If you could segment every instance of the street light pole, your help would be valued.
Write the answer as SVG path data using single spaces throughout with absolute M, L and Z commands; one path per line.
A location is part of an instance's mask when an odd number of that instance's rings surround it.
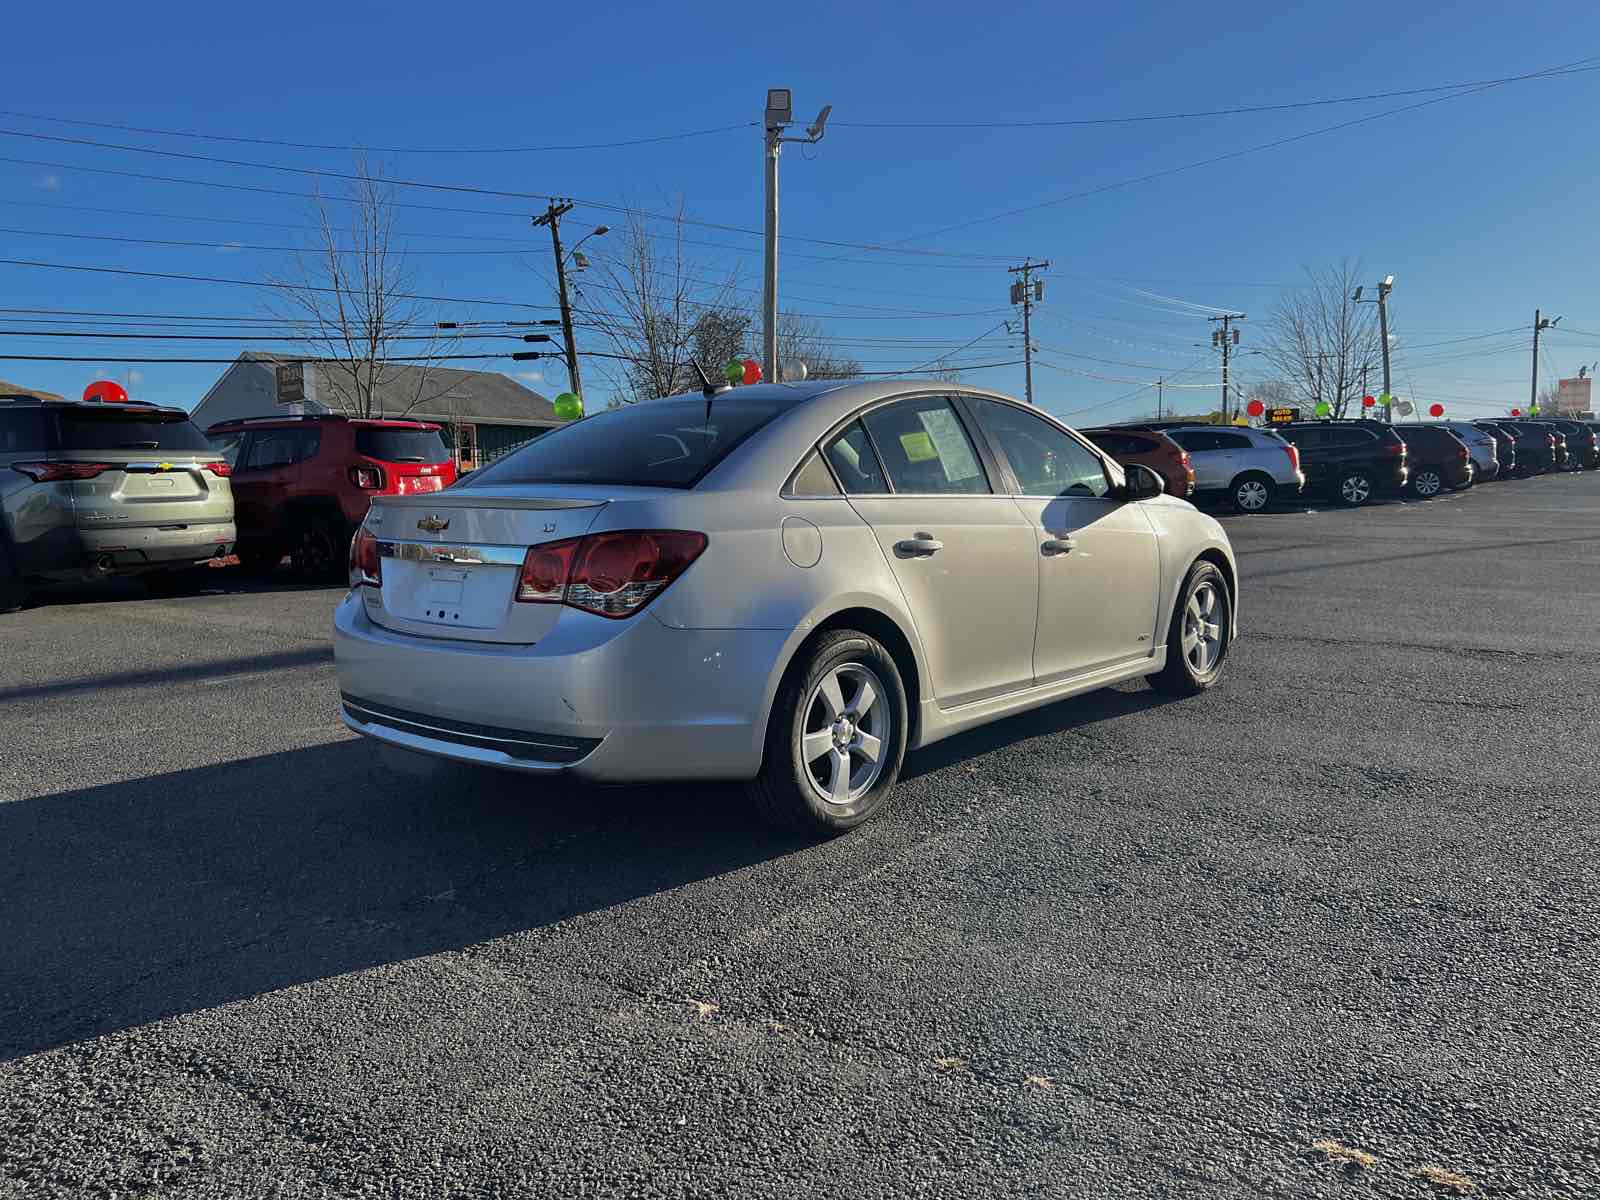
M 778 163 L 782 142 L 796 142 L 814 144 L 821 140 L 832 105 L 825 105 L 803 138 L 784 137 L 783 131 L 792 121 L 792 91 L 786 88 L 770 88 L 767 93 L 764 117 L 763 151 L 765 207 L 764 232 L 765 236 L 762 305 L 762 369 L 764 379 L 776 382 L 779 376 L 778 351 L 778 230 L 779 191 Z
M 1537 407 L 1538 356 L 1540 332 L 1552 327 L 1563 318 L 1559 316 L 1553 319 L 1541 318 L 1541 311 L 1536 308 L 1533 327 L 1532 367 L 1529 406 L 1530 410 Z

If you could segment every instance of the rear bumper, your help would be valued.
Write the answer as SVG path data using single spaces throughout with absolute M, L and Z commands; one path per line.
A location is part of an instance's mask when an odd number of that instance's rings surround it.
M 36 560 L 36 571 L 46 577 L 59 580 L 73 580 L 113 574 L 135 574 L 148 570 L 196 564 L 231 553 L 236 541 L 236 528 L 231 521 L 193 524 L 177 529 L 139 528 L 75 529 L 70 537 L 62 539 L 58 552 L 43 560 Z
M 648 612 L 622 623 L 564 611 L 575 632 L 559 629 L 535 645 L 494 644 L 408 636 L 385 629 L 369 619 L 360 596 L 352 592 L 335 611 L 333 638 L 341 698 L 340 717 L 354 731 L 398 747 L 467 763 L 535 774 L 565 773 L 601 784 L 674 779 L 748 779 L 760 771 L 769 688 L 786 638 L 781 630 L 678 630 L 663 625 Z

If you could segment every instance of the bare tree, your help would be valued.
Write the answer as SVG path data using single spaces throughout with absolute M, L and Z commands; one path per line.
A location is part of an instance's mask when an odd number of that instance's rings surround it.
M 1362 278 L 1359 264 L 1346 260 L 1335 266 L 1317 271 L 1307 268 L 1308 285 L 1289 292 L 1280 300 L 1268 319 L 1263 354 L 1292 386 L 1296 394 L 1308 402 L 1327 401 L 1335 417 L 1343 417 L 1353 401 L 1359 406 L 1364 374 L 1381 370 L 1382 350 L 1374 306 L 1355 303 L 1351 296 Z
M 862 375 L 861 363 L 850 357 L 833 344 L 816 318 L 790 312 L 780 313 L 778 324 L 778 360 L 780 365 L 797 361 L 805 364 L 809 379 L 851 379 Z
M 601 372 L 609 378 L 617 402 L 626 403 L 679 393 L 699 384 L 690 361 L 697 356 L 727 355 L 718 361 L 702 362 L 709 373 L 721 369 L 742 344 L 750 318 L 728 300 L 734 280 L 708 286 L 699 275 L 705 267 L 690 263 L 685 254 L 683 205 L 680 201 L 670 234 L 663 238 L 653 236 L 643 216 L 633 215 L 613 243 L 620 248 L 615 255 L 596 256 L 595 273 L 601 282 L 586 287 L 586 313 L 609 345 L 613 357 Z
M 336 223 L 324 198 L 315 201 L 316 249 L 296 255 L 293 276 L 271 279 L 275 297 L 267 303 L 274 316 L 304 331 L 302 337 L 321 366 L 327 393 L 318 397 L 333 410 L 355 417 L 400 415 L 447 396 L 457 384 L 433 368 L 439 352 L 432 316 L 414 296 L 414 276 L 396 243 L 394 191 L 362 159 L 347 193 L 353 223 L 347 227 Z M 402 356 L 416 361 L 405 363 L 393 361 Z

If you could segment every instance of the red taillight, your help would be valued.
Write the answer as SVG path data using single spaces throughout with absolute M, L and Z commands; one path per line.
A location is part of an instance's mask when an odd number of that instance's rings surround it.
M 349 562 L 352 586 L 381 586 L 381 559 L 378 553 L 377 540 L 364 525 L 357 532 L 351 544 Z
M 704 549 L 708 541 L 702 533 L 670 530 L 633 530 L 600 533 L 531 547 L 525 558 L 515 598 L 519 602 L 560 604 L 618 620 L 635 614 L 688 568 Z
M 383 486 L 383 473 L 379 468 L 372 466 L 352 466 L 349 470 L 349 477 L 355 485 L 365 490 L 380 490 Z
M 1460 461 L 1465 462 L 1470 458 L 1470 451 L 1463 445 L 1459 451 L 1459 457 Z
M 49 482 L 91 479 L 106 471 L 115 469 L 114 464 L 85 462 L 43 461 L 13 464 L 14 469 L 28 476 L 36 482 Z
M 1382 445 L 1382 449 L 1384 453 L 1405 457 L 1407 453 L 1407 448 L 1405 443 L 1399 439 L 1397 435 L 1390 441 L 1385 441 Z
M 1300 470 L 1300 459 L 1298 447 L 1291 443 L 1287 443 L 1284 447 L 1291 461 L 1291 469 L 1298 473 Z
M 202 464 L 202 469 L 209 472 L 218 477 L 227 478 L 231 476 L 231 467 L 226 461 L 216 461 Z

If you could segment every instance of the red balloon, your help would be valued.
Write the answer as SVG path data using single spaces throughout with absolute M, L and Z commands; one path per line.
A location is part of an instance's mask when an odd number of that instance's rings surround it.
M 1365 395 L 1362 400 L 1363 407 L 1370 408 L 1375 406 L 1376 402 L 1375 397 L 1371 395 Z
M 115 381 L 95 381 L 86 387 L 82 397 L 85 402 L 119 403 L 129 403 L 129 397 L 124 388 Z
M 1435 418 L 1443 417 L 1446 408 L 1440 403 L 1435 403 L 1429 407 L 1429 414 Z
M 761 365 L 753 359 L 745 359 L 743 363 L 744 370 L 743 383 L 747 385 L 754 384 L 760 381 L 762 377 Z
M 1514 408 L 1510 410 L 1510 415 L 1513 417 L 1520 417 L 1522 411 L 1518 408 Z
M 1248 415 L 1252 417 L 1259 417 L 1264 413 L 1265 409 L 1263 402 L 1258 399 L 1253 399 L 1248 402 L 1246 409 Z

